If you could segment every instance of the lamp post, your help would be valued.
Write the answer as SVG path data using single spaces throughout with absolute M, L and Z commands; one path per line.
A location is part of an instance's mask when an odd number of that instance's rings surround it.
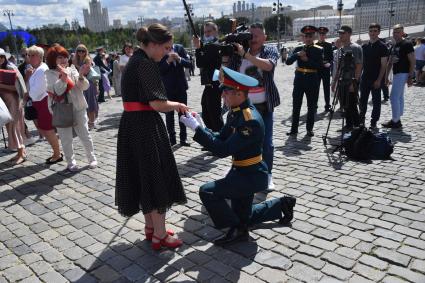
M 280 35 L 281 37 L 280 30 L 280 12 L 283 11 L 283 4 L 279 1 L 281 0 L 277 0 L 277 2 L 274 2 L 273 5 L 272 11 L 277 13 L 277 41 L 278 39 L 277 46 L 278 50 L 280 50 Z
M 12 43 L 13 43 L 16 54 L 16 62 L 19 62 L 19 52 L 17 48 L 16 42 L 16 38 L 14 34 L 13 33 L 13 29 L 12 24 L 11 17 L 15 16 L 14 15 L 13 11 L 8 9 L 4 9 L 3 12 L 4 16 L 7 16 L 9 20 L 11 36 L 12 36 Z
M 389 33 L 388 37 L 391 38 L 391 31 L 392 19 L 395 15 L 394 5 L 396 1 L 397 0 L 388 0 L 389 6 L 389 11 L 388 9 L 389 17 L 389 23 L 388 27 L 389 29 Z
M 141 27 L 143 26 L 144 18 L 143 16 L 139 16 L 137 19 L 140 24 L 140 28 Z
M 340 29 L 342 24 L 342 13 L 344 4 L 343 4 L 342 0 L 338 0 L 337 5 L 337 9 L 339 13 L 339 18 L 338 29 Z

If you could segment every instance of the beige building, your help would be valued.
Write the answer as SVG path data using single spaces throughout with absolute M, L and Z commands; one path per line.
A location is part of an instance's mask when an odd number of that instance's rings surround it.
M 372 0 L 357 0 L 354 13 L 356 17 L 355 28 L 356 33 L 360 29 L 363 31 L 368 29 L 369 24 L 375 22 L 380 24 L 382 28 L 386 28 L 390 25 L 400 23 L 404 25 L 417 24 L 423 24 L 425 21 L 425 0 Z M 393 4 L 394 15 L 390 21 L 389 11 L 392 2 Z
M 331 16 L 327 17 L 314 17 L 302 18 L 298 18 L 293 21 L 293 35 L 301 34 L 301 28 L 307 25 L 312 25 L 318 27 L 328 27 L 330 35 L 335 34 L 338 29 L 339 25 L 339 20 L 340 20 L 339 16 Z M 347 25 L 352 27 L 355 21 L 355 17 L 352 15 L 346 15 L 341 17 L 341 25 Z
M 108 9 L 106 8 L 102 8 L 101 5 L 100 0 L 91 0 L 89 4 L 89 9 L 83 9 L 84 20 L 86 28 L 87 28 L 92 31 L 97 32 L 101 32 L 106 31 L 110 29 L 109 24 Z

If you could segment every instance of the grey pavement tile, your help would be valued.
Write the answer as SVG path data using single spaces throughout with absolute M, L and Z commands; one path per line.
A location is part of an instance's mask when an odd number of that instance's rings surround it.
M 33 275 L 33 273 L 27 266 L 20 264 L 21 265 L 16 265 L 9 268 L 3 271 L 2 272 L 2 273 L 9 281 L 14 282 L 24 279 Z
M 374 255 L 381 259 L 389 262 L 395 264 L 407 267 L 411 259 L 411 257 L 401 254 L 395 251 L 380 247 L 375 250 L 374 251 Z
M 319 281 L 322 277 L 323 275 L 321 272 L 314 269 L 306 265 L 299 263 L 297 263 L 292 266 L 292 268 L 287 271 L 286 270 L 286 275 L 294 278 L 301 281 L 308 282 L 315 282 Z

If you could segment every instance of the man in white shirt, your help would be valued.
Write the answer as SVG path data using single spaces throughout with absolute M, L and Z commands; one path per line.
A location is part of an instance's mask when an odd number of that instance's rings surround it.
M 123 55 L 120 56 L 119 63 L 119 67 L 121 72 L 122 72 L 128 62 L 130 58 L 133 54 L 133 45 L 130 43 L 126 42 L 123 47 L 122 51 Z
M 425 66 L 425 37 L 420 40 L 421 44 L 415 47 L 415 51 L 416 67 L 415 66 L 416 75 L 415 73 L 416 79 L 418 84 L 421 85 L 425 83 L 424 81 L 421 81 L 421 75 L 423 71 L 422 71 Z

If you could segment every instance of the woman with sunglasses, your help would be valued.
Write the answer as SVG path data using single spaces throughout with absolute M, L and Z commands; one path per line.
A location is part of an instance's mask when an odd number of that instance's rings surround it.
M 14 85 L 1 85 L 0 90 L 0 96 L 6 105 L 11 115 L 13 120 L 5 125 L 6 127 L 8 135 L 8 147 L 13 150 L 16 149 L 18 153 L 9 161 L 16 165 L 23 163 L 26 159 L 25 145 L 24 144 L 25 133 L 23 105 L 23 98 L 27 91 L 25 83 L 22 76 L 15 66 L 10 63 L 7 58 L 4 50 L 0 48 L 0 69 L 5 70 L 14 70 L 16 73 L 16 80 Z
M 89 80 L 89 88 L 83 92 L 88 106 L 87 110 L 88 120 L 88 126 L 90 130 L 95 128 L 95 121 L 98 114 L 99 107 L 97 98 L 98 94 L 97 86 L 97 82 L 93 80 Z M 73 59 L 73 64 L 79 72 L 80 67 L 86 64 L 92 65 L 92 60 L 89 55 L 88 50 L 85 45 L 79 44 L 76 49 L 76 53 Z
M 63 103 L 66 94 L 68 100 L 73 106 L 73 110 L 74 126 L 65 128 L 57 128 L 64 152 L 68 170 L 74 172 L 78 170 L 73 147 L 73 129 L 81 141 L 87 156 L 89 164 L 89 168 L 93 168 L 97 167 L 97 161 L 94 153 L 93 142 L 88 130 L 87 123 L 88 118 L 86 113 L 87 105 L 83 92 L 89 88 L 89 83 L 85 76 L 90 70 L 90 63 L 82 64 L 78 71 L 74 66 L 68 67 L 68 59 L 69 55 L 66 49 L 59 45 L 55 45 L 48 50 L 46 62 L 49 68 L 46 72 L 47 84 L 47 90 L 49 94 L 49 107 L 51 107 L 53 101 L 57 103 Z

